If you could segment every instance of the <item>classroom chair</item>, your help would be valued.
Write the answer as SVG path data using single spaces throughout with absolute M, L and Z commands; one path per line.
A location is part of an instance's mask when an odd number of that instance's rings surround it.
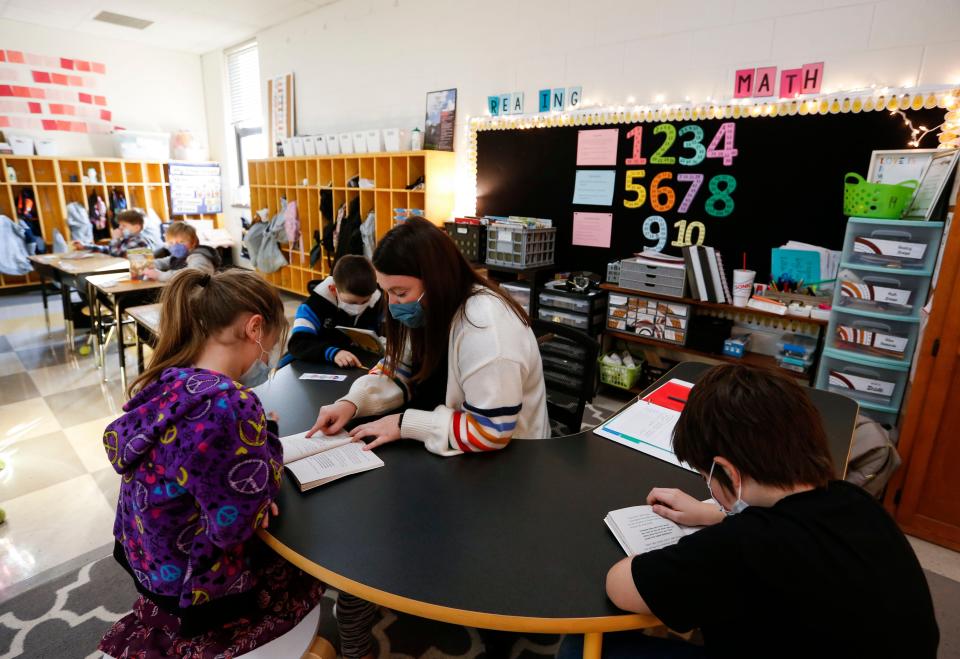
M 536 320 L 532 325 L 540 347 L 547 395 L 547 406 L 553 436 L 560 436 L 580 432 L 586 402 L 591 400 L 596 388 L 597 362 L 600 346 L 597 340 L 580 330 L 551 322 Z

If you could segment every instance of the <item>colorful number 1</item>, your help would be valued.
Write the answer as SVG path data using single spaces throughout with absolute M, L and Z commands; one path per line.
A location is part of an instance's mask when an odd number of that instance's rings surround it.
M 643 128 L 642 126 L 636 126 L 627 133 L 627 138 L 633 140 L 632 157 L 625 159 L 625 165 L 645 165 L 648 161 L 640 155 L 641 151 Z

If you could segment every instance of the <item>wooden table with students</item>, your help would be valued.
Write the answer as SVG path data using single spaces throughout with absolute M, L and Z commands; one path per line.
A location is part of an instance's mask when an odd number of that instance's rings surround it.
M 609 511 L 642 503 L 652 486 L 678 487 L 702 499 L 709 495 L 701 476 L 602 438 L 588 430 L 566 437 L 538 440 L 515 440 L 502 452 L 445 458 L 429 453 L 416 441 L 399 441 L 376 449 L 386 466 L 303 494 L 288 476 L 283 482 L 278 501 L 281 514 L 260 537 L 289 561 L 332 586 L 391 609 L 443 622 L 512 632 L 585 634 L 584 657 L 599 658 L 603 633 L 660 626 L 656 617 L 622 612 L 608 600 L 603 587 L 604 574 L 624 553 L 602 522 Z M 294 362 L 256 390 L 267 412 L 277 411 L 282 436 L 312 427 L 320 406 L 343 396 L 363 370 L 344 370 L 331 365 Z M 844 474 L 858 406 L 843 396 L 811 389 L 810 396 L 821 413 L 834 460 Z M 647 390 L 673 377 L 695 382 L 708 366 L 683 362 Z M 299 380 L 305 371 L 346 374 L 345 382 Z

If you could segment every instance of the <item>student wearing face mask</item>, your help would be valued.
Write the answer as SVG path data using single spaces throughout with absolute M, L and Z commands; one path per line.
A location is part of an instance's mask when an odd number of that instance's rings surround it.
M 884 657 L 936 658 L 939 635 L 927 582 L 912 548 L 889 514 L 866 491 L 836 478 L 819 413 L 796 381 L 778 372 L 726 364 L 712 369 L 694 386 L 673 434 L 675 456 L 701 472 L 715 503 L 704 503 L 677 489 L 654 488 L 646 499 L 655 512 L 682 525 L 706 527 L 668 547 L 621 560 L 608 571 L 605 590 L 613 603 L 624 610 L 655 615 L 669 628 L 681 632 L 701 628 L 705 644 L 702 648 L 679 640 L 651 638 L 637 631 L 603 635 L 603 657 Z M 568 636 L 557 657 L 582 657 L 582 639 Z
M 378 289 L 374 268 L 364 256 L 346 255 L 337 260 L 331 275 L 311 288 L 309 298 L 298 307 L 288 348 L 288 353 L 281 362 L 281 366 L 295 359 L 308 361 L 334 363 L 342 368 L 362 367 L 361 361 L 350 349 L 350 339 L 335 327 L 354 327 L 379 333 L 382 319 L 381 293 Z
M 433 453 L 446 455 L 502 449 L 514 438 L 541 438 L 549 436 L 545 389 L 538 345 L 524 310 L 496 285 L 477 274 L 445 233 L 424 218 L 412 218 L 387 233 L 377 246 L 373 259 L 377 280 L 388 297 L 388 313 L 385 319 L 386 357 L 367 375 L 355 381 L 346 397 L 321 409 L 312 432 L 337 433 L 351 418 L 393 413 L 351 430 L 352 437 L 369 440 L 368 449 L 402 438 L 420 441 Z
M 168 281 L 180 270 L 184 268 L 193 268 L 205 273 L 212 275 L 220 265 L 220 259 L 215 249 L 204 245 L 200 245 L 196 231 L 194 227 L 182 221 L 171 222 L 166 231 L 166 251 L 168 255 L 155 259 L 153 268 L 146 269 L 143 274 L 145 278 L 160 281 Z
M 367 449 L 402 438 L 421 441 L 430 452 L 447 456 L 504 449 L 513 438 L 546 438 L 550 434 L 541 360 L 536 340 L 524 310 L 498 287 L 475 272 L 446 233 L 425 219 L 414 217 L 390 230 L 377 245 L 373 258 L 377 281 L 387 295 L 388 313 L 385 317 L 386 355 L 368 374 L 356 379 L 346 397 L 321 409 L 309 436 L 316 432 L 337 433 L 355 416 L 388 415 L 352 429 L 351 436 L 368 440 Z M 341 655 L 346 659 L 371 658 L 371 630 L 377 607 L 342 591 L 338 599 L 338 623 L 341 639 Z M 344 642 L 344 631 L 350 632 L 350 642 Z
M 126 257 L 128 250 L 148 248 L 149 244 L 142 232 L 144 227 L 144 217 L 138 210 L 124 210 L 116 215 L 117 228 L 112 233 L 113 238 L 109 244 L 102 245 L 72 241 L 73 249 L 93 251 L 117 257 Z
M 272 552 L 254 534 L 280 512 L 274 503 L 283 473 L 283 458 L 275 421 L 269 421 L 252 387 L 264 381 L 284 340 L 288 326 L 277 290 L 256 274 L 238 269 L 211 275 L 187 268 L 176 275 L 162 293 L 159 338 L 148 368 L 131 386 L 124 414 L 107 426 L 102 440 L 110 463 L 122 477 L 114 530 L 114 557 L 130 574 L 139 595 L 132 612 L 113 625 L 100 643 L 100 650 L 113 657 L 219 657 L 245 654 L 296 627 L 316 606 L 322 594 L 322 585 Z M 316 624 L 317 612 L 303 624 Z

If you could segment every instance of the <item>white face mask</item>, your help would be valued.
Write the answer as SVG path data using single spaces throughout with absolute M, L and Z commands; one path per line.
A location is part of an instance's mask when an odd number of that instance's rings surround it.
M 360 304 L 352 304 L 341 301 L 339 294 L 337 296 L 338 303 L 337 304 L 338 308 L 351 317 L 357 317 L 365 311 L 369 303 L 367 302 Z
M 742 478 L 739 485 L 737 495 L 737 500 L 729 511 L 722 505 L 714 494 L 711 485 L 713 472 L 717 463 L 713 461 L 707 480 L 707 486 L 711 496 L 720 509 L 725 515 L 730 516 L 743 512 L 749 505 L 741 499 L 742 491 Z
M 239 382 L 249 388 L 253 388 L 266 382 L 272 370 L 275 369 L 279 361 L 279 345 L 275 345 L 271 352 L 267 353 L 264 349 L 259 338 L 256 342 L 261 349 L 261 354 L 254 361 L 244 374 L 240 377 Z M 263 362 L 263 355 L 267 355 L 267 362 Z

